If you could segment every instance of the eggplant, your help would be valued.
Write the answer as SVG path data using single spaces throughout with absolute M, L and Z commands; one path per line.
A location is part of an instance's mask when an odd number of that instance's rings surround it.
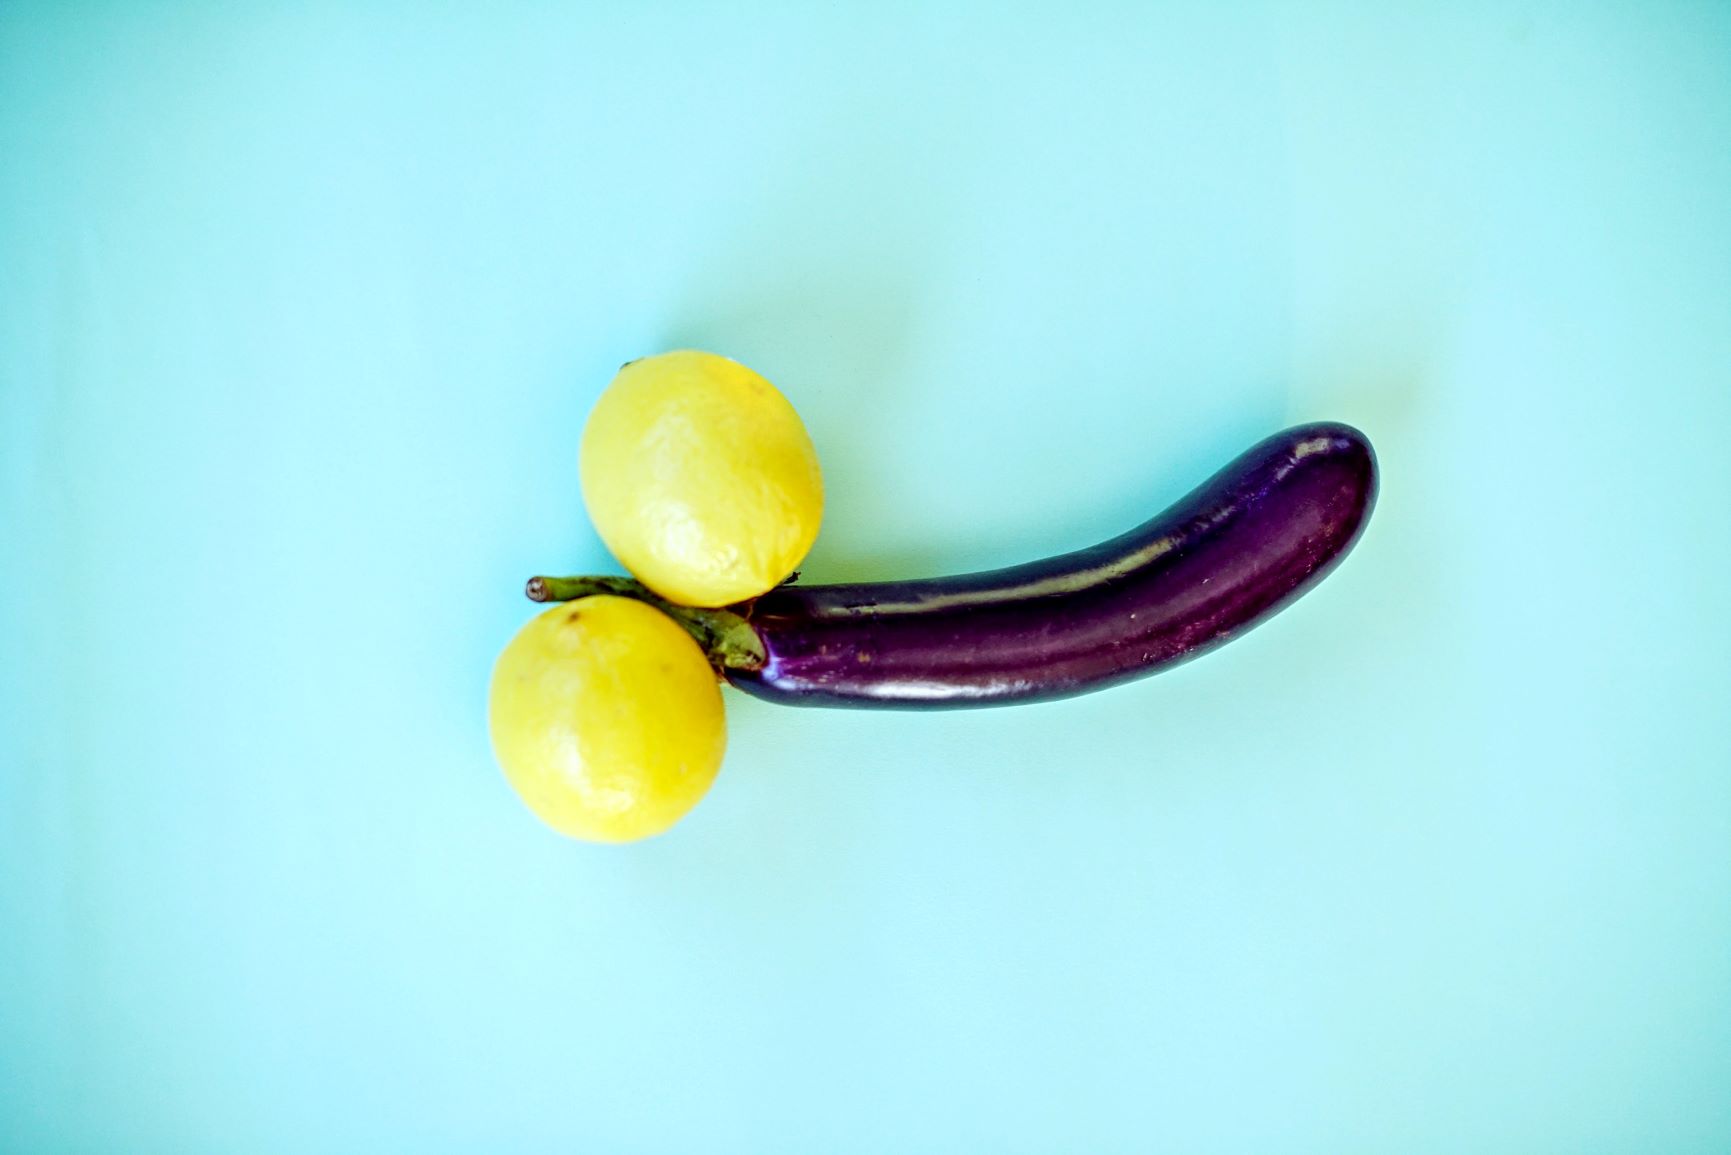
M 975 707 L 1065 698 L 1152 674 L 1200 655 L 1270 618 L 1331 571 L 1361 535 L 1375 500 L 1379 477 L 1374 453 L 1363 433 L 1342 423 L 1315 423 L 1290 428 L 1257 444 L 1164 512 L 1126 534 L 1075 552 L 995 571 L 923 580 L 827 585 L 783 585 L 753 600 L 718 611 L 671 606 L 626 578 L 535 578 L 529 583 L 529 597 L 544 602 L 608 591 L 646 598 L 674 615 L 703 645 L 722 676 L 748 694 L 787 705 L 913 708 Z

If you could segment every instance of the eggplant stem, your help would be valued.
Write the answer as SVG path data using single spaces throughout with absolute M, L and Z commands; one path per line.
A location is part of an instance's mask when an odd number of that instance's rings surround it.
M 529 600 L 541 603 L 570 601 L 590 596 L 603 595 L 626 597 L 651 605 L 673 619 L 697 642 L 718 674 L 728 670 L 753 671 L 761 669 L 766 663 L 767 655 L 761 639 L 744 615 L 731 608 L 708 608 L 684 606 L 667 600 L 632 578 L 608 575 L 566 577 L 534 576 L 526 583 L 525 592 Z

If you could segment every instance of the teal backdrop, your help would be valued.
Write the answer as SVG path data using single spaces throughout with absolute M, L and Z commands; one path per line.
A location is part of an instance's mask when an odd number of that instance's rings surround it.
M 9 0 L 0 25 L 0 1150 L 25 1153 L 1727 1152 L 1731 1136 L 1731 6 L 1716 3 L 1201 5 L 32 3 Z M 578 496 L 575 449 L 587 410 L 623 360 L 681 345 L 729 353 L 775 380 L 805 416 L 826 468 L 829 510 L 806 580 L 931 575 L 1033 559 L 1128 529 L 1265 433 L 1310 418 L 1357 423 L 1381 452 L 1384 494 L 1361 547 L 1310 597 L 1228 648 L 1162 677 L 1069 702 L 953 715 L 791 711 L 728 693 L 730 751 L 711 796 L 668 837 L 623 849 L 566 842 L 532 820 L 491 761 L 483 708 L 492 659 L 532 610 L 519 591 L 531 572 L 611 570 Z

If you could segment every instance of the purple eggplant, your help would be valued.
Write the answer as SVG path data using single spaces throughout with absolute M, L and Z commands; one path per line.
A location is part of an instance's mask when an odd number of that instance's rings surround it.
M 663 605 L 697 637 L 728 682 L 755 696 L 789 705 L 929 708 L 985 706 L 1068 697 L 1151 674 L 1201 654 L 1269 618 L 1322 578 L 1360 537 L 1378 489 L 1376 457 L 1364 435 L 1345 424 L 1321 423 L 1290 428 L 1254 446 L 1172 507 L 1129 533 L 1080 551 L 996 571 L 916 581 L 780 587 L 750 602 L 715 612 Z M 595 592 L 647 593 L 627 579 L 535 578 L 528 589 L 535 600 L 561 600 Z

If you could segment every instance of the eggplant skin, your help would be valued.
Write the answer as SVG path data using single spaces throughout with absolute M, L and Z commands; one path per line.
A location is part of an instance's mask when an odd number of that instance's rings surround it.
M 1315 423 L 1290 428 L 1257 444 L 1164 512 L 1126 534 L 1090 548 L 1001 570 L 925 580 L 837 585 L 783 586 L 735 609 L 753 627 L 766 657 L 759 668 L 725 670 L 731 684 L 758 697 L 788 705 L 908 708 L 974 707 L 1066 698 L 1151 674 L 1210 650 L 1274 615 L 1328 573 L 1359 538 L 1373 508 L 1379 480 L 1375 454 L 1363 433 L 1342 423 Z

